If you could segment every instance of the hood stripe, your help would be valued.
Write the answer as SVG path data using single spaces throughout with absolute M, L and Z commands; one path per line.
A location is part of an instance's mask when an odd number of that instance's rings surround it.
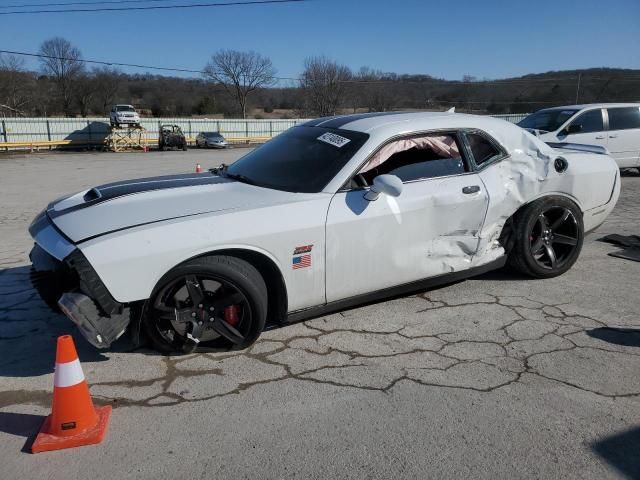
M 99 186 L 92 189 L 85 196 L 86 201 L 63 210 L 55 210 L 55 202 L 49 205 L 47 212 L 51 218 L 55 218 L 61 215 L 93 206 L 117 198 L 128 195 L 158 190 L 194 186 L 209 185 L 232 182 L 233 180 L 205 173 L 206 174 L 186 174 L 144 178 L 121 182 L 116 182 Z M 87 196 L 92 196 L 92 198 L 87 198 Z

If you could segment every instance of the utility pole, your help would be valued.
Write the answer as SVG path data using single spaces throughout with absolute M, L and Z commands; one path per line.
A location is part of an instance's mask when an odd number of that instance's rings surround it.
M 578 78 L 577 86 L 576 91 L 576 97 L 575 104 L 578 104 L 580 87 L 581 81 L 581 73 L 579 73 Z

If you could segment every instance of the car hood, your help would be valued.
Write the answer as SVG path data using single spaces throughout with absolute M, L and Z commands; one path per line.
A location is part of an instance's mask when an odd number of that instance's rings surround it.
M 47 209 L 48 216 L 62 233 L 75 243 L 116 231 L 168 220 L 210 213 L 258 208 L 302 200 L 310 195 L 293 193 L 258 187 L 208 173 L 145 178 L 102 185 L 76 194 L 50 204 Z

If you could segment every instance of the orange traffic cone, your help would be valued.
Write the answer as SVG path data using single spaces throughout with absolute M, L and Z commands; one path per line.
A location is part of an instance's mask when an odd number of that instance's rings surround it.
M 196 165 L 195 173 L 202 173 L 202 168 L 200 164 L 198 162 Z
M 52 405 L 52 413 L 45 420 L 32 446 L 32 453 L 55 450 L 100 443 L 105 437 L 111 412 L 111 406 L 94 408 L 71 335 L 58 336 L 54 380 L 54 389 Z

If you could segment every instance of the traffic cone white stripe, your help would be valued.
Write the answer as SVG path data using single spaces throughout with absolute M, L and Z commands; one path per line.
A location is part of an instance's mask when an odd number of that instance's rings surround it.
M 54 383 L 55 387 L 68 387 L 76 385 L 84 381 L 85 379 L 81 366 L 80 361 L 77 359 L 73 361 L 65 363 L 55 363 Z

